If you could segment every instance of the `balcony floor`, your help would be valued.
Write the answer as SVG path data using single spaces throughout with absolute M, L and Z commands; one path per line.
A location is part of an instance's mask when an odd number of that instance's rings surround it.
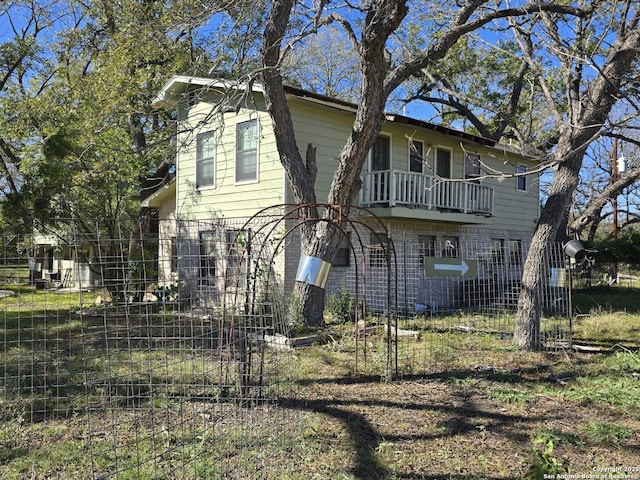
M 404 206 L 386 207 L 377 206 L 373 207 L 363 207 L 370 211 L 375 215 L 381 218 L 390 218 L 424 220 L 437 222 L 476 225 L 487 225 L 492 223 L 492 217 L 490 216 L 432 209 L 417 208 L 412 208 Z

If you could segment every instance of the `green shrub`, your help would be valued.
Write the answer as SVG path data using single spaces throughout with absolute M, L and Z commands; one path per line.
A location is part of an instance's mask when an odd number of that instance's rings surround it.
M 342 323 L 346 323 L 353 320 L 355 316 L 355 302 L 347 288 L 343 286 L 338 293 L 330 295 L 327 301 L 326 310 L 335 320 Z
M 535 480 L 546 478 L 560 474 L 570 473 L 568 461 L 564 460 L 562 462 L 555 458 L 553 454 L 554 444 L 552 440 L 548 438 L 538 438 L 534 440 L 534 444 L 544 444 L 542 449 L 533 447 L 533 459 L 527 472 L 525 478 Z

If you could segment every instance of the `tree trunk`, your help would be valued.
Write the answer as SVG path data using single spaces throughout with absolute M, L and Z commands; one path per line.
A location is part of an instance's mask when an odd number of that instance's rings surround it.
M 573 194 L 578 184 L 580 171 L 584 155 L 584 149 L 572 149 L 575 139 L 567 135 L 564 141 L 558 145 L 558 155 L 563 158 L 563 152 L 568 152 L 558 167 L 551 186 L 549 198 L 541 212 L 541 216 L 530 247 L 524 267 L 521 290 L 518 303 L 518 312 L 514 336 L 515 343 L 524 350 L 536 350 L 541 348 L 540 323 L 542 308 L 542 301 L 541 297 L 542 289 L 549 279 L 549 273 L 545 259 L 551 244 L 557 237 L 561 226 L 566 224 L 565 219 L 572 201 Z
M 386 70 L 385 41 L 397 28 L 407 12 L 404 0 L 395 0 L 384 4 L 380 10 L 373 9 L 366 17 L 360 54 L 363 73 L 361 88 L 361 101 L 356 113 L 351 133 L 340 155 L 326 204 L 343 206 L 342 214 L 346 215 L 361 186 L 359 176 L 369 150 L 380 128 L 386 97 L 384 82 Z M 281 162 L 286 172 L 296 202 L 302 204 L 312 204 L 316 202 L 314 187 L 315 173 L 315 160 L 309 161 L 309 151 L 305 162 L 297 149 L 293 126 L 279 69 L 281 45 L 294 4 L 294 0 L 276 0 L 273 4 L 266 23 L 262 47 L 262 61 L 264 68 L 261 73 L 267 109 L 271 117 Z M 302 255 L 316 257 L 331 263 L 337 250 L 341 237 L 333 223 L 339 221 L 337 211 L 330 207 L 320 214 L 316 209 L 310 209 L 307 218 L 317 218 L 318 222 L 305 224 L 301 230 L 302 246 Z M 325 293 L 321 288 L 297 281 L 294 291 L 300 303 L 300 309 L 306 323 L 310 325 L 322 325 Z
M 549 275 L 545 270 L 544 255 L 566 216 L 577 186 L 584 156 L 589 145 L 598 135 L 613 107 L 621 96 L 620 88 L 627 72 L 638 55 L 640 40 L 639 17 L 636 13 L 631 24 L 621 30 L 599 70 L 599 75 L 587 84 L 582 84 L 581 70 L 567 64 L 565 82 L 567 89 L 567 121 L 560 129 L 559 139 L 554 154 L 558 164 L 549 193 L 549 197 L 542 210 L 539 222 L 525 263 L 514 338 L 515 343 L 523 349 L 533 350 L 541 348 L 540 327 L 541 307 L 540 288 Z
M 534 236 L 524 267 L 521 290 L 518 301 L 518 312 L 514 336 L 515 343 L 521 348 L 527 350 L 538 350 L 541 345 L 540 339 L 541 295 L 542 284 L 547 278 L 543 270 L 544 262 L 539 260 L 545 256 L 549 244 L 550 228 L 546 228 L 546 233 L 542 234 L 543 230 L 539 228 Z
M 339 245 L 341 237 L 340 232 L 333 222 L 338 220 L 330 218 L 303 226 L 302 234 L 302 255 L 319 258 L 326 262 L 331 263 Z M 325 289 L 303 282 L 296 282 L 294 293 L 299 300 L 299 313 L 307 325 L 316 326 L 322 326 L 324 322 Z M 323 214 L 326 218 L 334 215 L 335 210 L 329 209 Z
M 306 325 L 311 326 L 324 326 L 324 314 L 323 316 L 325 301 L 325 289 L 316 286 L 301 282 L 296 282 L 293 294 L 300 302 L 300 307 L 297 313 L 300 315 Z

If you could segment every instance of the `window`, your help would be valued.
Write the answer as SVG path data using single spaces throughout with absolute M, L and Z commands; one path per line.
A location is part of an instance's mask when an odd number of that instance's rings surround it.
M 177 238 L 175 237 L 171 237 L 170 244 L 170 272 L 175 274 L 178 270 L 178 253 Z
M 424 258 L 428 256 L 429 257 L 435 257 L 436 237 L 433 235 L 418 235 L 419 255 L 419 261 L 421 266 L 424 266 Z
M 480 155 L 475 153 L 471 153 L 465 152 L 465 179 L 475 179 L 481 176 Z
M 451 152 L 448 150 L 438 148 L 436 151 L 436 173 L 439 177 L 444 178 L 451 178 Z
M 390 169 L 390 138 L 385 136 L 378 136 L 376 139 L 371 152 L 371 171 L 382 171 Z
M 455 236 L 443 236 L 442 241 L 442 256 L 450 258 L 456 258 L 460 256 L 459 251 L 459 238 Z
M 516 168 L 516 172 L 517 176 L 516 178 L 517 182 L 517 190 L 520 191 L 526 191 L 527 189 L 526 178 L 526 166 L 522 164 L 518 164 Z
M 215 177 L 215 133 L 213 131 L 202 133 L 197 135 L 196 142 L 196 188 L 205 187 L 214 185 Z
M 216 252 L 215 243 L 216 239 L 214 231 L 203 231 L 199 233 L 200 247 L 200 283 L 203 285 L 213 285 L 216 274 Z
M 522 244 L 521 240 L 517 240 L 511 239 L 513 240 L 509 240 L 509 247 L 510 265 L 522 265 Z
M 369 267 L 386 268 L 387 264 L 387 251 L 391 241 L 385 233 L 378 233 L 370 232 L 370 242 L 368 247 L 369 253 Z
M 409 139 L 409 149 L 410 153 L 409 164 L 409 172 L 423 173 L 423 158 L 424 146 L 423 142 Z
M 503 239 L 499 239 L 493 238 L 495 239 L 491 239 L 491 249 L 492 263 L 496 264 L 500 264 L 504 263 L 504 251 L 505 243 Z
M 235 178 L 236 182 L 257 181 L 258 138 L 258 128 L 257 119 L 236 124 L 236 167 Z
M 241 286 L 243 278 L 242 275 L 242 262 L 245 250 L 245 238 L 244 233 L 239 230 L 226 230 L 226 252 L 227 257 L 226 280 L 228 286 Z
M 341 238 L 340 243 L 332 264 L 334 266 L 350 266 L 351 242 L 351 232 L 345 232 L 346 234 L 341 233 Z

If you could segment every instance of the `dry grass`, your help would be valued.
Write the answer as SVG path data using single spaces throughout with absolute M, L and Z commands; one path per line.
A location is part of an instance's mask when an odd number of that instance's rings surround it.
M 601 353 L 517 351 L 501 330 L 510 328 L 514 319 L 463 318 L 441 319 L 402 325 L 420 329 L 421 337 L 398 339 L 398 377 L 391 382 L 383 381 L 386 364 L 386 343 L 382 329 L 355 343 L 351 326 L 333 326 L 333 340 L 268 359 L 267 363 L 277 362 L 284 386 L 278 389 L 278 404 L 235 402 L 203 387 L 202 378 L 212 371 L 201 345 L 189 350 L 176 344 L 160 344 L 156 350 L 110 352 L 103 366 L 92 342 L 83 349 L 60 350 L 52 358 L 36 356 L 34 346 L 64 347 L 61 339 L 86 340 L 87 325 L 60 314 L 41 334 L 36 317 L 29 317 L 29 334 L 21 348 L 14 330 L 21 322 L 6 314 L 4 340 L 16 348 L 3 351 L 4 382 L 0 405 L 4 422 L 0 437 L 0 479 L 156 478 L 311 479 L 492 479 L 541 478 L 546 473 L 592 474 L 595 469 L 640 466 L 640 361 L 640 314 L 614 313 L 607 309 L 575 320 L 575 337 L 608 348 Z M 95 373 L 108 366 L 110 376 L 138 381 L 106 385 L 82 385 L 83 368 L 90 364 Z M 34 385 L 33 373 L 52 373 L 52 385 Z M 9 396 L 7 378 L 23 388 L 24 400 Z M 147 377 L 149 389 L 135 391 Z M 451 327 L 473 324 L 471 332 Z M 30 415 L 34 408 L 52 415 Z M 43 394 L 36 398 L 25 394 L 35 391 Z M 35 359 L 37 366 L 26 368 Z

